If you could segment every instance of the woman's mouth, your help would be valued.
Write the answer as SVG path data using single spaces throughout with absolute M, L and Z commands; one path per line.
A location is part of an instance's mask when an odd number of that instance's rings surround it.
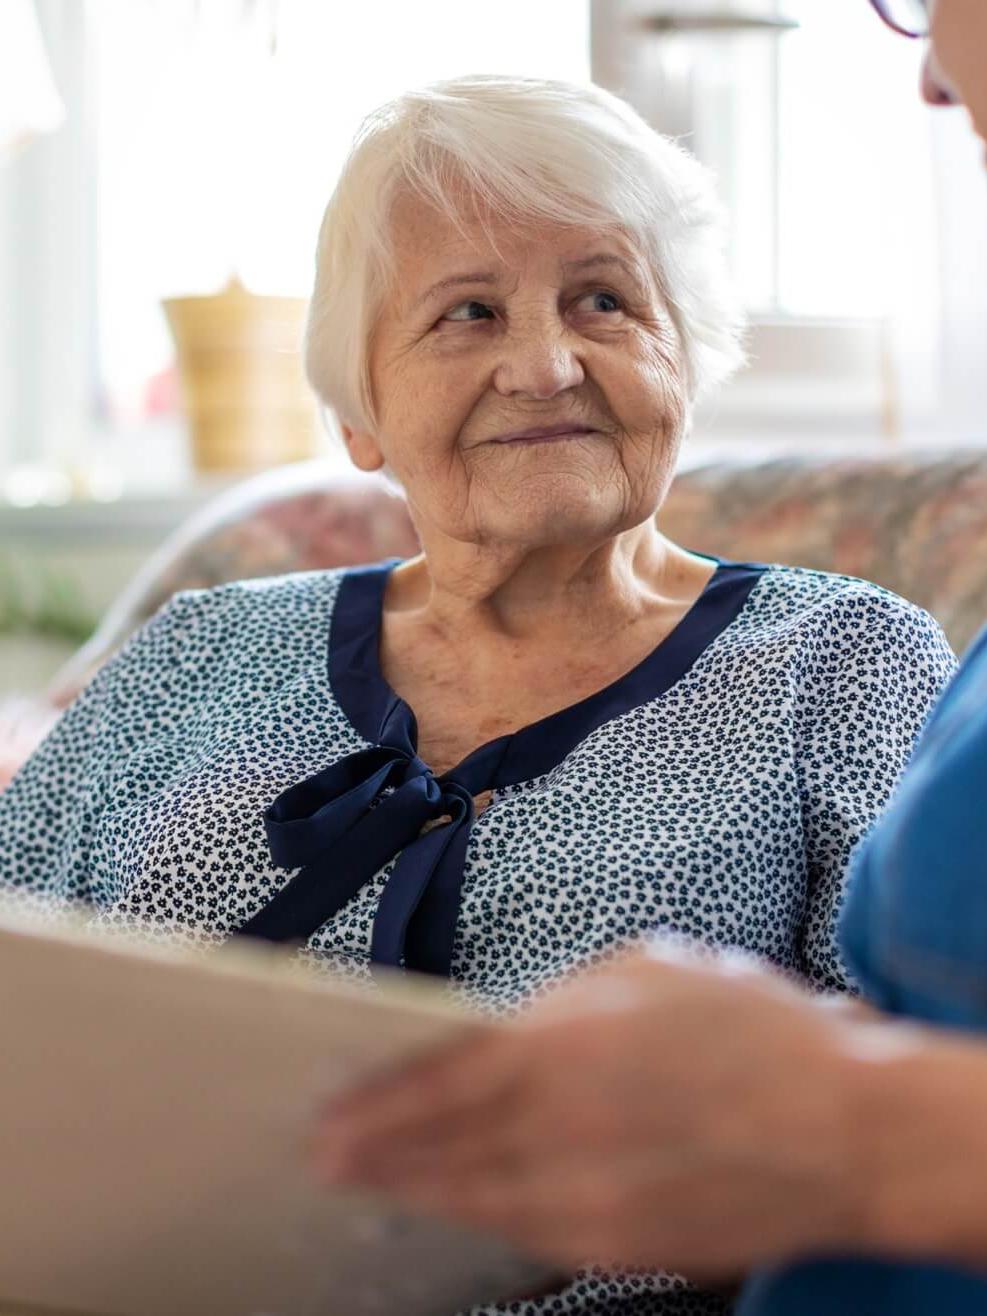
M 489 442 L 500 444 L 533 444 L 562 441 L 579 438 L 598 432 L 593 426 L 565 422 L 559 424 L 532 428 L 495 436 Z

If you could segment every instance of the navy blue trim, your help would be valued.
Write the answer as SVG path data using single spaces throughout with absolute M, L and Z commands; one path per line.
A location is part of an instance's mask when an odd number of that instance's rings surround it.
M 765 569 L 764 565 L 711 559 L 718 564 L 704 591 L 670 634 L 636 667 L 594 695 L 510 734 L 483 744 L 444 776 L 467 786 L 472 793 L 516 784 L 548 773 L 594 730 L 620 715 L 660 696 L 680 681 L 708 646 L 736 619 Z M 412 710 L 386 682 L 378 662 L 383 603 L 389 577 L 398 559 L 346 572 L 336 600 L 330 637 L 329 678 L 336 700 L 355 729 L 371 744 L 390 740 L 399 725 L 417 749 L 417 728 Z
M 372 932 L 371 961 L 447 977 L 451 971 L 468 839 L 474 818 L 473 795 L 546 774 L 594 730 L 631 709 L 656 698 L 676 684 L 741 611 L 766 567 L 720 561 L 701 596 L 666 639 L 636 667 L 602 690 L 569 707 L 480 747 L 438 778 L 417 754 L 417 727 L 412 710 L 385 681 L 379 662 L 379 643 L 385 590 L 396 560 L 347 572 L 340 583 L 330 631 L 329 677 L 337 702 L 368 745 L 282 793 L 265 812 L 264 819 L 273 864 L 296 871 L 282 889 L 239 930 L 239 934 L 280 942 L 308 939 L 391 859 L 398 857 L 378 903 Z
M 389 723 L 395 715 L 406 728 L 411 711 L 384 680 L 379 663 L 379 648 L 384 596 L 391 572 L 401 559 L 390 559 L 384 562 L 347 570 L 341 581 L 333 608 L 329 637 L 329 682 L 336 699 L 350 722 L 366 741 L 375 744 L 388 739 Z M 410 741 L 417 743 L 416 725 Z

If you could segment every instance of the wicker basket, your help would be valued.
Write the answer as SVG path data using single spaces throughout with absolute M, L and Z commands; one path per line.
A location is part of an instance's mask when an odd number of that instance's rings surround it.
M 203 472 L 246 472 L 313 457 L 317 441 L 317 418 L 314 399 L 302 373 L 301 346 L 306 307 L 305 299 L 255 295 L 234 279 L 219 294 L 165 300 L 163 305 L 176 346 L 181 383 L 190 424 L 193 460 L 196 469 Z

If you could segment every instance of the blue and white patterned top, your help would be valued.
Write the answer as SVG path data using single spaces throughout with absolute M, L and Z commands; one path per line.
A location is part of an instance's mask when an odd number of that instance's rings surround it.
M 801 569 L 721 563 L 702 596 L 669 637 L 633 671 L 589 699 L 478 750 L 438 781 L 416 755 L 414 716 L 384 681 L 377 660 L 382 598 L 391 562 L 374 567 L 244 582 L 178 596 L 99 674 L 0 798 L 0 886 L 88 903 L 98 924 L 139 922 L 209 944 L 239 932 L 305 942 L 299 955 L 365 977 L 371 957 L 447 974 L 465 999 L 485 1010 L 513 1011 L 573 967 L 597 960 L 632 939 L 661 929 L 757 953 L 827 989 L 848 986 L 833 939 L 849 853 L 885 804 L 955 660 L 937 624 L 921 610 L 870 583 Z M 593 1272 L 579 1277 L 561 1296 L 503 1307 L 515 1312 L 711 1313 L 723 1303 L 668 1276 L 612 1277 Z M 476 814 L 472 797 L 488 790 L 490 805 Z

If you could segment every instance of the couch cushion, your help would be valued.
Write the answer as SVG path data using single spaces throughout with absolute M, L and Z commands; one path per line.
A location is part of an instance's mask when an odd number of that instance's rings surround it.
M 875 458 L 788 457 L 764 462 L 722 461 L 681 472 L 660 517 L 664 532 L 690 548 L 733 558 L 784 562 L 859 576 L 875 581 L 926 608 L 940 621 L 955 648 L 962 651 L 987 618 L 987 454 L 976 450 L 934 451 Z

